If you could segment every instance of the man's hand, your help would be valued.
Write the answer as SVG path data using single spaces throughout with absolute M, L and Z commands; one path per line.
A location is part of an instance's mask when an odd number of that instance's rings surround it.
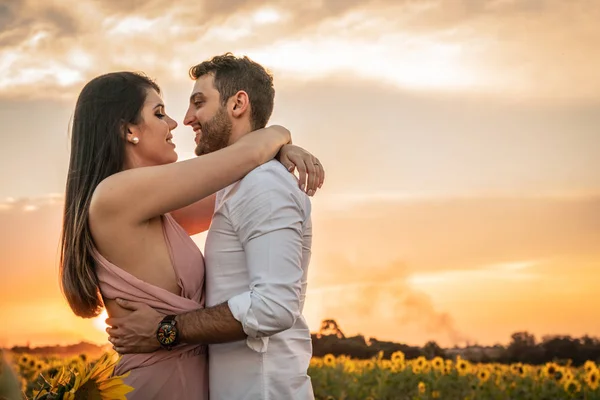
M 124 309 L 133 310 L 130 314 L 124 317 L 112 318 L 106 319 L 106 324 L 110 326 L 106 330 L 109 335 L 109 341 L 113 344 L 113 348 L 120 354 L 133 353 L 146 353 L 155 351 L 159 349 L 160 345 L 156 337 L 159 322 L 163 319 L 164 316 L 146 304 L 117 299 L 117 304 Z

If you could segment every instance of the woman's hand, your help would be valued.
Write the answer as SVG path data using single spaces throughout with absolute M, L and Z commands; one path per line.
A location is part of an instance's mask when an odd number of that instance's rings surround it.
M 310 196 L 314 195 L 317 189 L 322 187 L 324 181 L 325 175 L 323 167 L 318 159 L 302 148 L 294 145 L 289 144 L 282 147 L 277 157 L 278 161 L 282 163 L 287 168 L 289 172 L 293 173 L 296 168 L 298 172 L 299 187 Z

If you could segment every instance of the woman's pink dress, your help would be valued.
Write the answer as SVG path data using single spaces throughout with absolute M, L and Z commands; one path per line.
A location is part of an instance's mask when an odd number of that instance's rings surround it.
M 163 314 L 179 314 L 204 307 L 204 261 L 201 251 L 185 231 L 169 214 L 162 217 L 163 233 L 181 292 L 180 296 L 163 289 L 144 282 L 111 263 L 96 251 L 95 255 L 97 263 L 96 271 L 102 295 L 106 299 L 120 298 L 147 304 Z M 115 369 L 115 374 L 120 375 L 130 371 L 130 375 L 125 379 L 125 383 L 133 387 L 134 391 L 127 395 L 127 399 L 138 400 L 163 399 L 200 400 L 208 400 L 207 347 L 200 345 L 180 345 L 170 351 L 161 349 L 153 353 L 124 355 Z

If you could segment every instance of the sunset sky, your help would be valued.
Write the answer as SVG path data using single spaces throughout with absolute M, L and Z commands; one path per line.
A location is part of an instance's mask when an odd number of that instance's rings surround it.
M 292 131 L 294 142 L 312 151 L 325 164 L 327 183 L 313 200 L 315 235 L 305 315 L 312 329 L 317 330 L 322 319 L 335 318 L 347 335 L 356 334 L 419 345 L 433 339 L 442 345 L 507 343 L 512 333 L 524 329 L 536 334 L 600 335 L 598 286 L 600 282 L 600 2 L 593 0 L 281 0 L 95 1 L 37 1 L 5 0 L 0 3 L 0 119 L 3 144 L 0 148 L 0 321 L 0 345 L 70 343 L 82 340 L 106 343 L 102 322 L 75 318 L 58 290 L 58 244 L 69 149 L 68 127 L 78 93 L 87 81 L 104 72 L 124 70 L 144 71 L 161 85 L 169 114 L 181 124 L 173 133 L 180 159 L 193 157 L 193 131 L 181 123 L 192 86 L 188 73 L 189 66 L 226 51 L 251 57 L 273 71 L 276 86 L 275 111 L 270 123 L 282 124 Z M 203 248 L 203 235 L 194 239 Z

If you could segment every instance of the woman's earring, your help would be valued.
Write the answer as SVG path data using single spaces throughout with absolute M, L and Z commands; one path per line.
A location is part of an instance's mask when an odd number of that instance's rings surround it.
M 132 143 L 134 144 L 138 144 L 139 142 L 139 138 L 137 137 L 133 137 L 132 139 Z

